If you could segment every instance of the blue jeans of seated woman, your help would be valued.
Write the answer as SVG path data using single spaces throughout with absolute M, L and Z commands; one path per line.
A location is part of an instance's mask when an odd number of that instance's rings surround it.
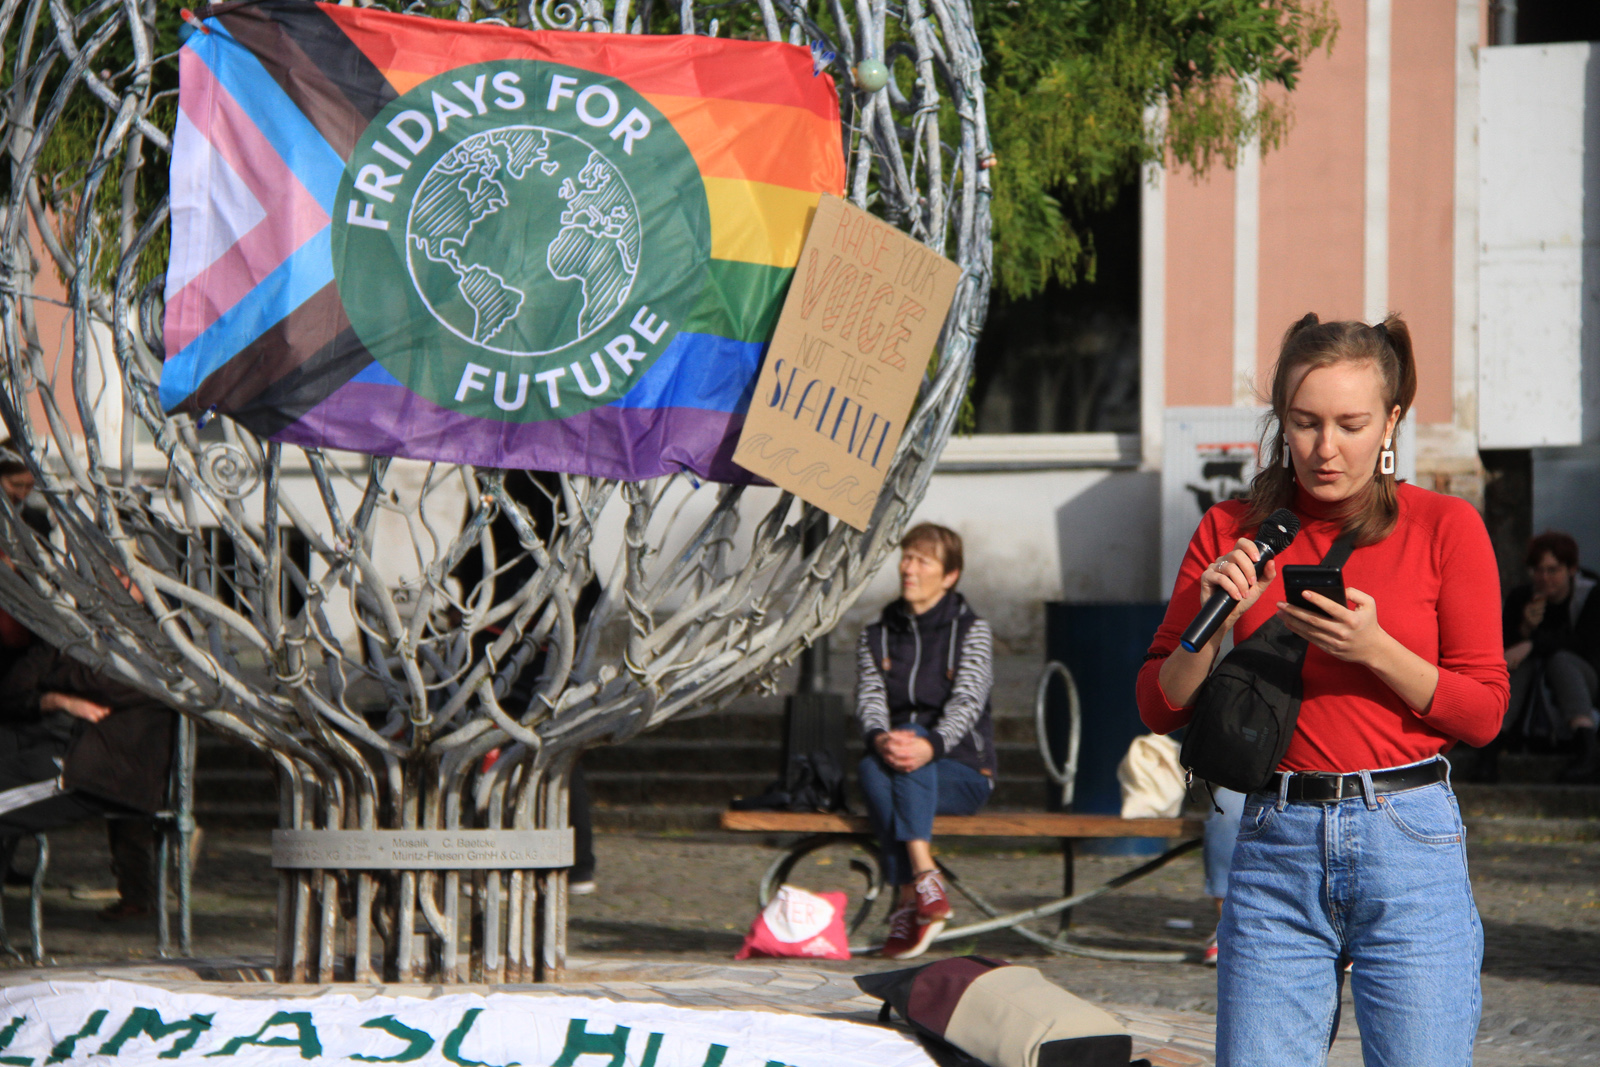
M 910 773 L 892 772 L 875 752 L 870 752 L 859 763 L 858 776 L 867 803 L 869 819 L 881 845 L 888 884 L 903 885 L 912 882 L 912 870 L 904 842 L 914 840 L 931 840 L 934 815 L 971 815 L 980 809 L 989 797 L 993 781 L 972 767 L 952 759 L 935 760 Z M 908 728 L 925 738 L 929 736 L 924 728 L 917 726 Z
M 1353 960 L 1350 982 L 1367 1067 L 1469 1067 L 1481 1009 L 1482 929 L 1468 878 L 1463 829 L 1455 796 L 1446 782 L 1407 791 L 1325 803 L 1293 802 L 1258 793 L 1246 798 L 1219 934 L 1217 1067 L 1309 1067 L 1323 1063 L 1338 1024 L 1343 957 Z
M 1240 820 L 1246 797 L 1241 793 L 1221 787 L 1213 787 L 1210 795 L 1221 812 L 1213 810 L 1204 824 L 1203 835 L 1204 880 L 1206 895 L 1220 899 L 1226 897 L 1233 851 L 1236 843 Z

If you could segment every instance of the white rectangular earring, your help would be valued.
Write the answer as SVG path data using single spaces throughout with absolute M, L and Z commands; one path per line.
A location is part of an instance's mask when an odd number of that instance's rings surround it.
M 1281 449 L 1283 457 L 1283 468 L 1289 468 L 1292 463 L 1291 454 L 1287 442 L 1286 435 L 1281 439 Z
M 1380 473 L 1390 475 L 1395 474 L 1395 454 L 1386 441 L 1385 447 L 1380 455 Z

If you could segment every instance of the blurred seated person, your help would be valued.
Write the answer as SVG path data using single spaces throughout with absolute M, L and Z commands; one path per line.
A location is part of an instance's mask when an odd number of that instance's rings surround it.
M 1502 618 L 1506 660 L 1511 673 L 1506 729 L 1559 742 L 1571 739 L 1577 752 L 1565 775 L 1570 780 L 1587 780 L 1600 771 L 1600 750 L 1596 750 L 1600 713 L 1594 708 L 1600 691 L 1600 597 L 1592 595 L 1598 582 L 1593 575 L 1580 571 L 1577 542 L 1568 534 L 1549 530 L 1531 539 L 1525 559 L 1529 581 L 1508 592 Z
M 119 900 L 100 913 L 103 919 L 116 920 L 151 914 L 157 905 L 151 827 L 147 817 L 164 807 L 173 749 L 177 714 L 157 699 L 92 669 L 43 642 L 35 641 L 0 681 L 0 693 L 5 694 L 4 716 L 0 718 L 0 860 L 8 870 L 16 838 L 107 815 Z
M 48 533 L 48 522 L 43 512 L 26 504 L 35 486 L 34 475 L 11 446 L 10 439 L 0 441 L 0 491 L 27 524 L 42 535 Z M 33 635 L 9 613 L 0 609 L 0 678 L 32 643 Z M 0 529 L 0 562 L 10 563 L 4 551 L 5 533 Z M 0 691 L 0 712 L 4 711 L 5 702 L 9 699 L 6 693 Z
M 935 815 L 971 815 L 989 799 L 997 766 L 989 701 L 992 684 L 992 631 L 954 590 L 963 566 L 962 541 L 954 531 L 927 522 L 911 529 L 901 541 L 900 581 L 902 596 L 884 609 L 879 620 L 863 630 L 857 648 L 856 712 L 868 750 L 858 770 L 871 824 L 881 844 L 887 878 L 898 894 L 882 956 L 902 960 L 922 954 L 952 914 L 947 892 L 931 854 L 932 825 Z
M 49 534 L 49 521 L 47 513 L 41 508 L 28 503 L 35 489 L 35 477 L 9 439 L 0 440 L 0 490 L 18 512 L 23 521 L 41 535 Z

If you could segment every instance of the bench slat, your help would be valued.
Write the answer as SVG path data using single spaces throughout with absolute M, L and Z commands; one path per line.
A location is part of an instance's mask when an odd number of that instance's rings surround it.
M 1195 818 L 1149 818 L 1127 819 L 1109 815 L 1022 812 L 936 817 L 934 824 L 934 836 L 964 836 L 1093 838 L 1138 837 L 1164 838 L 1191 837 L 1201 834 L 1204 820 Z M 721 813 L 721 825 L 724 830 L 738 831 L 863 834 L 872 832 L 865 816 L 848 816 L 839 814 L 728 810 Z

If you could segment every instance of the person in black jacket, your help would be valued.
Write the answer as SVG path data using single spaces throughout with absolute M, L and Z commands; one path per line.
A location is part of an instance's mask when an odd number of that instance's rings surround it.
M 48 521 L 44 513 L 27 505 L 35 486 L 34 475 L 11 445 L 10 438 L 0 440 L 0 493 L 19 518 L 42 536 L 49 536 Z M 0 610 L 0 678 L 20 658 L 33 639 L 32 634 L 7 612 Z M 0 549 L 0 565 L 11 566 L 10 558 Z M 7 699 L 6 693 L 0 690 L 0 709 Z
M 43 642 L 35 641 L 0 681 L 0 691 L 6 694 L 5 716 L 0 721 L 0 871 L 9 868 L 14 841 L 23 834 L 42 832 L 100 815 L 151 815 L 164 805 L 176 727 L 176 713 L 160 701 L 96 671 Z M 149 823 L 143 818 L 108 822 L 120 899 L 100 914 L 103 919 L 117 920 L 150 913 L 157 904 Z
M 992 686 L 992 631 L 954 590 L 964 562 L 960 536 L 943 526 L 920 524 L 901 539 L 901 597 L 884 609 L 879 621 L 865 628 L 858 642 L 857 714 L 868 749 L 858 771 L 872 824 L 881 843 L 888 881 L 896 887 L 897 900 L 883 957 L 903 960 L 922 954 L 952 914 L 948 894 L 931 855 L 932 826 L 935 815 L 972 815 L 989 799 L 995 777 L 996 761 L 989 697 Z
M 1590 778 L 1600 769 L 1600 745 L 1596 745 L 1600 714 L 1594 706 L 1600 694 L 1600 596 L 1595 596 L 1596 578 L 1579 570 L 1577 542 L 1568 534 L 1551 530 L 1531 539 L 1525 560 L 1530 582 L 1512 589 L 1505 601 L 1502 620 L 1506 659 L 1511 672 L 1511 691 L 1506 728 L 1557 742 L 1571 737 L 1577 752 L 1566 776 L 1574 781 Z

